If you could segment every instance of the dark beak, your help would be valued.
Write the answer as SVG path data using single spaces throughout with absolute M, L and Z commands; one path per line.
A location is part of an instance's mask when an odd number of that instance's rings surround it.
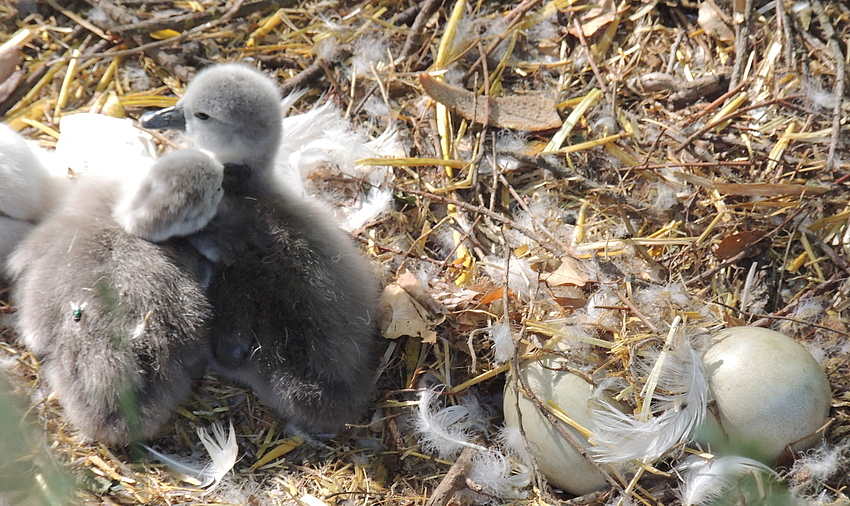
M 184 113 L 182 108 L 177 105 L 157 111 L 150 111 L 143 114 L 139 119 L 140 125 L 144 128 L 162 130 L 174 130 L 185 131 L 186 127 L 186 123 Z

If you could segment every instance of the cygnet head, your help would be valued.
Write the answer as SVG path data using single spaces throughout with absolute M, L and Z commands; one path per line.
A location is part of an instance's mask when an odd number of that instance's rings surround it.
M 195 149 L 185 149 L 172 152 L 160 157 L 138 184 L 126 187 L 113 213 L 115 220 L 129 233 L 153 242 L 160 242 L 172 237 L 192 234 L 204 227 L 214 216 L 224 193 L 222 188 L 223 166 L 204 153 Z
M 280 142 L 282 115 L 279 90 L 275 81 L 261 72 L 240 64 L 223 64 L 209 67 L 199 72 L 187 87 L 184 95 L 174 107 L 143 115 L 139 122 L 144 128 L 185 130 L 187 135 L 201 148 L 212 152 L 222 164 L 247 166 L 258 185 L 267 183 L 272 173 L 273 162 Z

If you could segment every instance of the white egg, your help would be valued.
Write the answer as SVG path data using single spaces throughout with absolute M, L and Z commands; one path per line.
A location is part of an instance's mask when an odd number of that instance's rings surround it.
M 606 480 L 556 429 L 531 401 L 520 395 L 519 406 L 522 416 L 522 425 L 540 470 L 552 485 L 573 494 L 582 495 L 607 487 Z M 539 362 L 524 363 L 520 369 L 534 393 L 545 404 L 551 400 L 574 421 L 593 432 L 594 426 L 591 416 L 591 405 L 589 401 L 593 392 L 593 386 L 582 378 L 569 372 L 555 370 L 562 366 L 555 359 L 545 359 Z M 505 389 L 504 412 L 506 424 L 510 427 L 518 428 L 517 399 L 515 390 L 509 381 Z M 567 424 L 560 422 L 562 427 L 568 431 L 576 441 L 585 448 L 590 446 L 587 440 Z
M 712 451 L 723 454 L 742 454 L 773 464 L 789 446 L 795 452 L 810 448 L 821 440 L 823 434 L 817 432 L 827 420 L 832 396 L 827 377 L 818 363 L 804 347 L 789 337 L 771 330 L 754 327 L 734 327 L 719 332 L 712 337 L 704 357 L 710 392 L 710 400 L 714 401 L 707 413 L 706 420 L 696 439 L 702 443 L 709 443 Z

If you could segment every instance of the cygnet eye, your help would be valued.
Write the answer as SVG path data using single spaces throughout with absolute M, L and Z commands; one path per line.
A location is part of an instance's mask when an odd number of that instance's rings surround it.
M 203 121 L 209 120 L 208 119 L 211 117 L 207 114 L 202 112 L 198 112 L 193 115 L 197 118 Z

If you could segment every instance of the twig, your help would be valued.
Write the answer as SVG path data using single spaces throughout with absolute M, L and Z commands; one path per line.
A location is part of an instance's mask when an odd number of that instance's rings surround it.
M 566 252 L 570 249 L 564 244 L 546 227 L 538 221 L 524 200 L 509 183 L 503 174 L 499 174 L 499 181 L 508 189 L 510 193 L 520 206 L 528 215 L 532 222 L 532 224 L 539 228 L 549 239 Z
M 828 279 L 821 283 L 804 295 L 793 300 L 783 308 L 750 324 L 751 326 L 762 327 L 768 325 L 775 318 L 789 314 L 793 309 L 799 305 L 799 301 L 804 297 L 815 297 L 823 294 L 830 290 L 832 286 L 839 282 L 842 275 L 842 273 L 837 272 Z
M 750 80 L 744 80 L 719 97 L 693 116 L 686 118 L 684 125 L 688 125 L 692 124 L 711 112 L 721 105 L 727 100 L 736 94 L 748 84 Z
M 504 151 L 499 154 L 510 156 L 525 166 L 538 167 L 551 171 L 557 176 L 566 179 L 570 179 L 580 192 L 595 191 L 617 204 L 626 205 L 638 212 L 647 215 L 654 221 L 660 221 L 660 213 L 646 206 L 640 201 L 628 196 L 615 192 L 604 185 L 579 174 L 562 165 L 551 163 L 541 156 L 536 157 L 514 152 Z
M 743 14 L 743 20 L 736 26 L 735 59 L 729 85 L 730 89 L 735 88 L 741 79 L 745 65 L 748 60 L 748 55 L 750 54 L 747 50 L 749 35 L 749 28 L 752 10 L 753 10 L 753 0 L 746 0 L 746 3 Z
M 442 5 L 444 0 L 425 0 L 421 5 L 420 9 L 415 19 L 408 32 L 408 35 L 398 57 L 395 61 L 397 65 L 415 51 L 414 45 L 420 38 L 422 32 L 427 22 L 437 9 Z
M 586 449 L 576 441 L 574 437 L 563 427 L 556 416 L 548 409 L 544 405 L 530 387 L 524 375 L 516 371 L 520 389 L 518 389 L 517 395 L 523 395 L 532 402 L 541 414 L 543 414 L 561 436 L 588 462 L 601 474 L 612 487 L 622 493 L 623 491 L 621 484 L 597 462 L 588 456 Z
M 352 55 L 352 48 L 348 45 L 340 45 L 326 58 L 317 58 L 313 63 L 303 70 L 296 76 L 285 82 L 281 87 L 281 91 L 284 96 L 297 89 L 302 88 L 308 88 L 312 87 L 312 83 L 324 74 L 326 67 L 339 63 Z
M 208 9 L 203 12 L 195 12 L 164 18 L 155 18 L 126 24 L 109 29 L 109 32 L 117 34 L 129 34 L 146 35 L 152 32 L 167 29 L 183 30 L 214 19 L 217 13 L 217 9 Z M 280 3 L 280 0 L 261 0 L 241 5 L 233 15 L 238 18 L 247 16 Z M 295 4 L 291 0 L 285 4 Z M 280 7 L 286 7 L 291 5 L 283 5 Z
M 442 261 L 425 256 L 416 255 L 411 252 L 406 252 L 390 247 L 371 242 L 368 238 L 359 235 L 354 238 L 364 244 L 374 247 L 379 250 L 394 254 L 398 256 L 412 258 L 442 266 Z
M 453 497 L 455 492 L 466 486 L 466 480 L 472 466 L 472 459 L 476 450 L 470 447 L 465 447 L 446 475 L 441 482 L 435 489 L 428 500 L 425 506 L 445 506 Z
M 461 80 L 465 82 L 472 75 L 482 59 L 488 57 L 501 43 L 511 32 L 512 28 L 518 23 L 526 13 L 542 2 L 542 0 L 522 0 L 514 9 L 504 16 L 503 21 L 507 22 L 508 26 L 493 41 L 486 49 L 484 53 L 479 55 L 478 59 L 471 65 L 469 70 L 464 75 Z
M 823 240 L 804 225 L 800 225 L 798 228 L 799 232 L 804 234 L 808 240 L 825 254 L 843 271 L 848 274 L 850 274 L 850 264 L 846 260 L 842 258 L 827 244 Z
M 740 313 L 742 316 L 759 318 L 762 319 L 755 323 L 767 320 L 777 320 L 788 321 L 820 329 L 826 331 L 850 337 L 850 333 L 823 325 L 818 324 L 808 321 L 786 316 L 780 316 L 776 314 L 769 314 L 755 313 L 744 311 L 729 305 L 716 301 L 712 301 L 711 303 L 732 311 Z
M 76 24 L 85 28 L 99 37 L 109 42 L 115 42 L 114 38 L 108 35 L 96 26 L 72 12 L 64 8 L 55 2 L 55 0 L 45 0 L 48 5 L 70 19 Z
M 740 108 L 712 122 L 707 123 L 706 125 L 691 135 L 677 147 L 673 150 L 673 154 L 678 154 L 692 143 L 696 139 L 714 127 L 724 122 L 735 118 L 752 110 L 761 108 L 779 103 L 780 104 L 787 100 L 801 97 L 801 95 L 792 95 L 787 97 L 771 99 L 767 101 L 761 102 L 742 108 Z
M 582 26 L 577 17 L 573 16 L 572 19 L 577 35 L 586 57 L 599 86 L 599 88 L 603 93 L 607 93 L 607 87 L 601 75 L 598 67 L 595 61 L 583 32 Z
M 135 54 L 179 42 L 204 31 L 227 22 L 237 13 L 244 0 L 235 0 L 230 9 L 224 15 L 219 18 L 181 33 L 174 37 L 145 44 L 130 49 L 119 51 L 98 53 L 87 55 L 90 58 L 111 58 Z M 86 0 L 91 3 L 93 0 Z M 68 56 L 64 59 L 70 59 Z
M 507 224 L 536 242 L 541 246 L 556 255 L 560 255 L 564 253 L 569 253 L 553 246 L 547 242 L 546 238 L 527 228 L 517 223 L 513 220 L 498 213 L 491 211 L 485 207 L 474 205 L 461 201 L 423 191 L 396 187 L 397 191 L 426 198 L 447 204 L 450 204 L 470 212 L 480 214 L 497 221 Z
M 635 316 L 639 319 L 650 329 L 653 334 L 658 334 L 658 330 L 642 313 L 630 300 L 621 294 L 618 290 L 614 290 L 613 292 L 617 298 L 627 306 Z
M 826 170 L 832 170 L 837 169 L 836 151 L 839 139 L 839 135 L 841 124 L 842 107 L 844 100 L 845 68 L 845 60 L 839 44 L 836 38 L 832 23 L 827 16 L 821 3 L 820 0 L 812 0 L 812 8 L 817 14 L 819 22 L 832 52 L 836 67 L 834 94 L 836 102 L 833 111 L 832 134 L 828 153 Z

